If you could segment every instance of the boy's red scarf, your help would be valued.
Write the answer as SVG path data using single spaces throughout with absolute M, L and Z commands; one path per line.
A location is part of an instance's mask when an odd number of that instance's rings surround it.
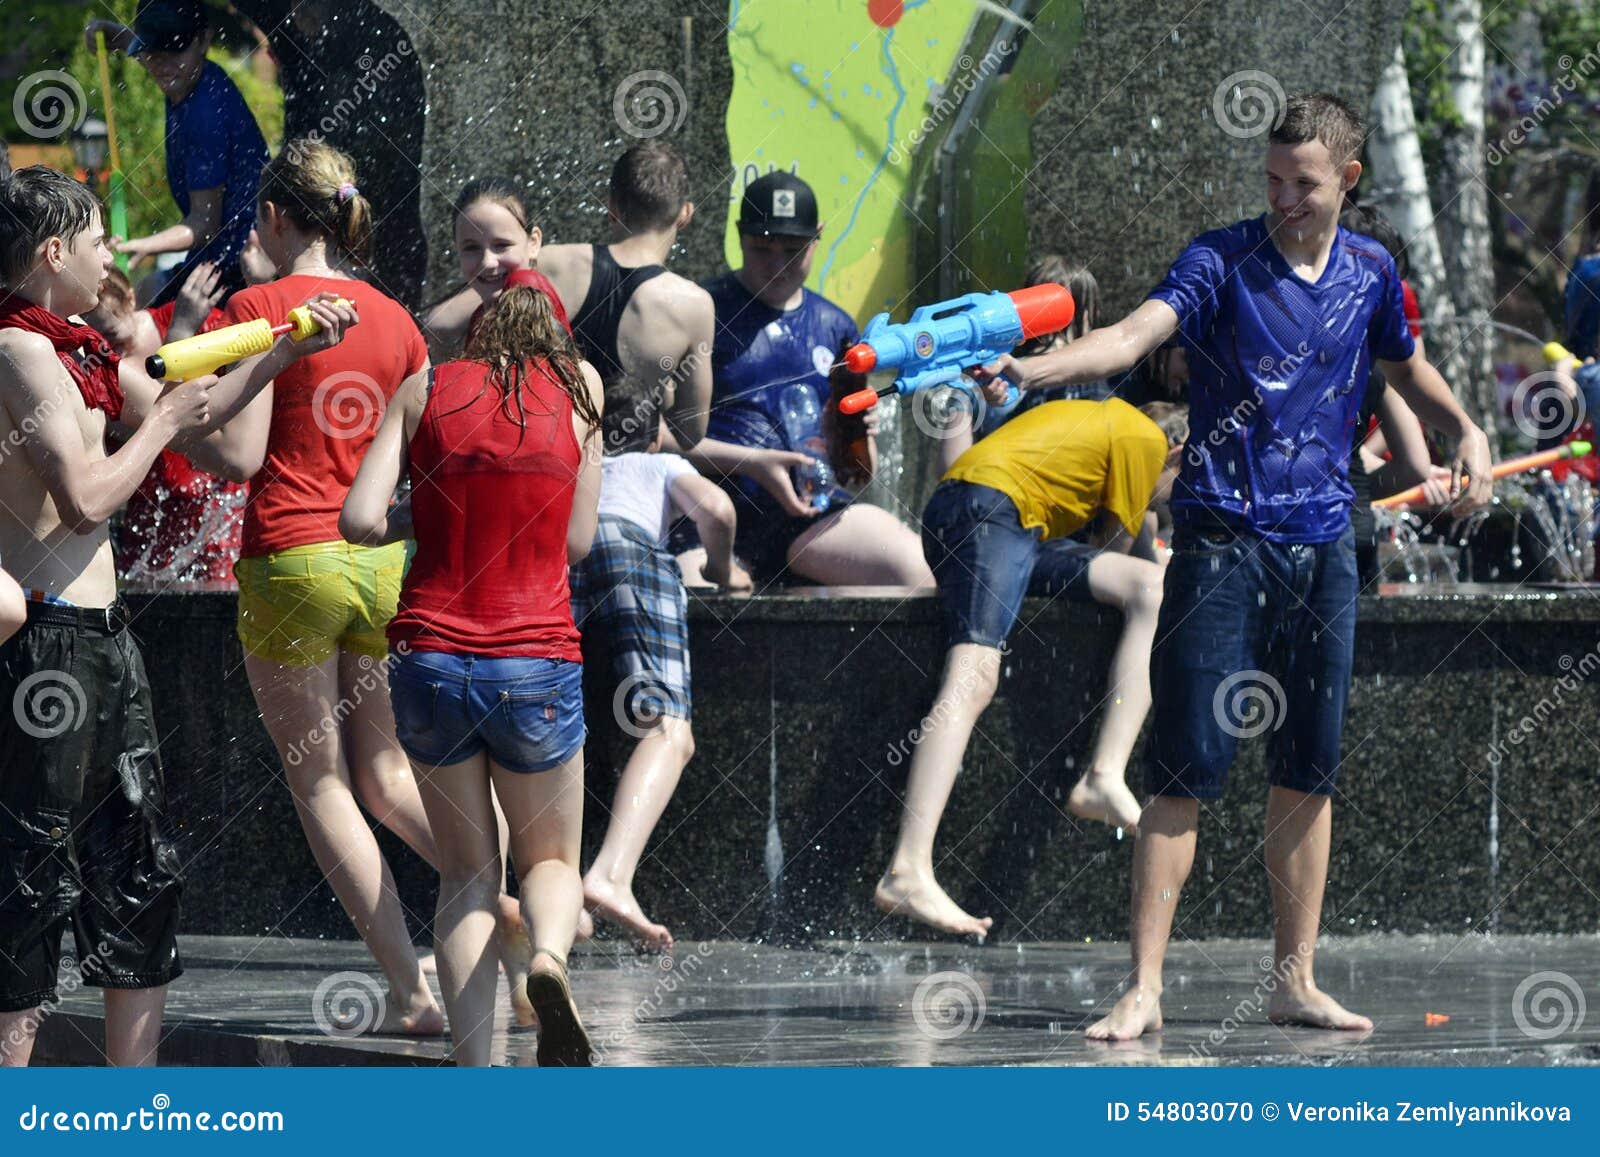
M 124 401 L 118 374 L 119 357 L 97 331 L 86 325 L 77 325 L 25 299 L 9 293 L 0 293 L 0 328 L 16 328 L 41 335 L 51 341 L 61 362 L 78 386 L 86 406 L 103 410 L 111 421 L 120 418 Z

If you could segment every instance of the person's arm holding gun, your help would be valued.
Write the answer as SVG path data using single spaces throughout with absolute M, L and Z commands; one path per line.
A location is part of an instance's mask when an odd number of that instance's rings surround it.
M 1127 371 L 1160 346 L 1177 331 L 1179 319 L 1172 307 L 1161 300 L 1147 300 L 1135 311 L 1114 324 L 1097 329 L 1059 349 L 1031 357 L 1018 358 L 1008 354 L 987 365 L 974 368 L 969 375 L 980 385 L 990 404 L 1003 404 L 1009 383 L 1022 390 L 1043 389 L 1113 377 Z

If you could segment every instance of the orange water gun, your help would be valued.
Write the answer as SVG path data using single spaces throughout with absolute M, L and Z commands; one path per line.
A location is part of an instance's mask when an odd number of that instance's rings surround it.
M 1585 456 L 1593 451 L 1592 443 L 1576 441 L 1559 447 L 1506 460 L 1493 466 L 1491 478 L 1496 479 L 1553 464 L 1564 459 Z M 1402 505 L 1418 503 L 1424 497 L 1424 486 L 1418 485 L 1402 492 L 1373 502 L 1373 507 L 1391 509 Z M 1463 485 L 1469 480 L 1463 475 Z

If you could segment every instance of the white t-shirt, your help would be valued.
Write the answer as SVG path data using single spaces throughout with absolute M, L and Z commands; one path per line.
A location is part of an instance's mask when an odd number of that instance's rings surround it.
M 636 524 L 659 543 L 665 541 L 672 514 L 670 488 L 674 480 L 684 475 L 695 473 L 694 467 L 680 455 L 673 453 L 632 452 L 603 458 L 598 513 L 626 519 Z

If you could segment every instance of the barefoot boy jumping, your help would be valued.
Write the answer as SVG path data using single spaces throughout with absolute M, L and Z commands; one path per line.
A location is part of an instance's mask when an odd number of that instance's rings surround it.
M 1457 443 L 1452 492 L 1469 472 L 1466 509 L 1489 499 L 1490 446 L 1410 338 L 1393 260 L 1378 244 L 1338 227 L 1341 204 L 1360 178 L 1364 126 L 1356 113 L 1333 95 L 1300 94 L 1290 97 L 1265 154 L 1269 213 L 1196 237 L 1137 311 L 1058 352 L 1020 361 L 1007 356 L 979 373 L 997 396 L 1004 376 L 1029 389 L 1103 377 L 1128 369 L 1176 332 L 1189 355 L 1190 436 L 1174 498 L 1175 554 L 1167 570 L 1154 659 L 1154 730 L 1146 787 L 1155 797 L 1142 812 L 1132 882 L 1132 985 L 1109 1014 L 1086 1030 L 1093 1039 L 1130 1039 L 1161 1028 L 1162 965 L 1180 892 L 1194 859 L 1200 801 L 1220 798 L 1241 728 L 1229 712 L 1241 683 L 1266 686 L 1285 708 L 1271 739 L 1265 851 L 1275 914 L 1275 988 L 1268 1015 L 1274 1022 L 1362 1030 L 1372 1025 L 1316 988 L 1313 960 L 1329 857 L 1331 809 L 1351 669 L 1357 586 L 1346 472 L 1355 420 L 1374 361 L 1419 417 Z

